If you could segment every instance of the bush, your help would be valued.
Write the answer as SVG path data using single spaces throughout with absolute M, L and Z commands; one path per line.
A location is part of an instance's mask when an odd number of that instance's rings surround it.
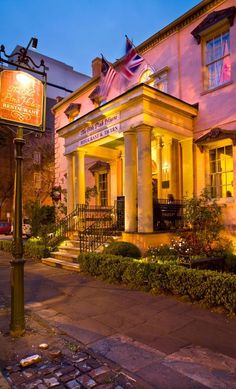
M 228 255 L 227 253 L 224 259 L 225 261 L 225 269 L 227 272 L 234 273 L 235 275 L 236 271 L 236 255 L 228 253 Z
M 50 206 L 46 205 L 40 206 L 39 202 L 35 202 L 29 201 L 26 205 L 25 207 L 26 211 L 29 216 L 32 228 L 32 235 L 36 237 L 40 235 L 40 231 L 43 227 L 47 225 L 51 225 L 55 223 L 55 206 Z
M 152 262 L 159 261 L 175 261 L 177 260 L 177 256 L 175 252 L 172 247 L 166 244 L 165 245 L 161 245 L 157 247 L 150 247 L 146 253 L 145 256 L 147 256 Z
M 217 203 L 216 199 L 212 199 L 209 190 L 205 188 L 199 197 L 194 197 L 191 199 L 185 200 L 184 213 L 184 225 L 190 229 L 190 231 L 180 233 L 180 237 L 185 241 L 186 245 L 193 255 L 204 254 L 212 257 L 214 249 L 214 244 L 219 238 L 219 234 L 223 227 L 222 222 L 222 207 Z
M 131 243 L 127 242 L 113 242 L 110 244 L 104 249 L 104 253 L 108 254 L 117 255 L 124 257 L 136 258 L 136 259 L 141 257 L 141 253 L 138 247 Z
M 5 252 L 12 252 L 12 241 L 10 240 L 0 240 L 0 250 L 1 250 Z
M 204 303 L 209 306 L 222 306 L 231 312 L 236 311 L 236 276 L 232 274 L 222 273 L 218 273 L 214 271 L 206 270 L 189 269 L 168 263 L 150 263 L 143 261 L 111 255 L 92 253 L 84 253 L 79 255 L 78 260 L 80 264 L 81 270 L 95 276 L 98 276 L 105 280 L 122 283 L 123 282 L 130 287 L 141 290 L 152 291 L 157 293 L 166 292 L 178 295 L 188 296 L 193 301 L 199 301 Z
M 101 278 L 110 282 L 121 282 L 123 274 L 128 264 L 133 261 L 133 259 L 114 255 L 110 254 L 98 253 L 81 253 L 78 258 L 78 261 L 80 265 L 81 270 L 94 276 L 100 276 Z
M 46 257 L 50 255 L 50 251 L 46 248 L 45 249 L 45 245 L 35 241 L 28 240 L 24 245 L 24 257 L 27 258 L 31 259 L 38 260 L 42 258 Z
M 47 248 L 46 250 L 44 245 L 39 243 L 38 241 L 29 240 L 25 242 L 23 247 L 24 251 L 24 257 L 27 258 L 37 260 L 47 256 L 49 256 L 50 251 Z M 4 240 L 0 241 L 0 250 L 1 250 L 5 252 L 12 252 L 12 241 L 8 240 Z

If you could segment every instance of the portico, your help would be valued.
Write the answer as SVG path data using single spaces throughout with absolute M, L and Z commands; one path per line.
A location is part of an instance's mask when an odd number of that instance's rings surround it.
M 196 107 L 145 84 L 138 84 L 123 94 L 59 129 L 58 134 L 65 139 L 65 153 L 67 160 L 67 193 L 68 213 L 72 212 L 76 205 L 85 203 L 85 187 L 96 185 L 98 194 L 94 201 L 100 206 L 113 205 L 119 195 L 125 197 L 125 233 L 153 233 L 153 199 L 167 198 L 170 193 L 176 199 L 180 199 L 184 196 L 192 197 L 194 184 L 193 179 L 193 120 L 197 115 L 198 111 Z

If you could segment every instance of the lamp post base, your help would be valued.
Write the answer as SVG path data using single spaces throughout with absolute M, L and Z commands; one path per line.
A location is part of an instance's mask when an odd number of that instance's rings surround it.
M 10 262 L 11 266 L 11 315 L 10 332 L 11 336 L 17 337 L 23 335 L 25 332 L 24 304 L 24 266 L 25 260 L 21 259 L 13 260 Z

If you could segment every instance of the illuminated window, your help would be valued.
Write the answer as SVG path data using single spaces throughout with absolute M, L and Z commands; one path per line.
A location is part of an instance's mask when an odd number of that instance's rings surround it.
M 157 89 L 163 92 L 167 93 L 168 85 L 168 75 L 169 69 L 166 65 L 166 67 L 154 73 L 153 74 L 153 70 L 149 68 L 144 71 L 141 76 L 139 82 L 141 83 L 145 83 L 156 88 Z
M 210 176 L 211 196 L 214 198 L 220 198 L 229 197 L 233 196 L 233 162 L 232 145 L 227 145 L 229 146 L 225 146 L 209 150 L 210 170 Z
M 146 83 L 150 84 L 151 79 L 150 76 L 152 76 L 153 72 L 152 70 L 148 68 L 148 69 L 145 70 L 141 75 L 139 82 L 142 83 Z
M 224 84 L 231 80 L 231 71 L 230 48 L 230 36 L 229 31 L 222 33 L 211 37 L 211 39 L 205 42 L 205 56 L 206 78 L 206 89 L 212 89 Z
M 99 174 L 99 186 L 100 204 L 102 206 L 107 206 L 108 204 L 108 177 L 107 173 L 101 173 L 103 174 Z

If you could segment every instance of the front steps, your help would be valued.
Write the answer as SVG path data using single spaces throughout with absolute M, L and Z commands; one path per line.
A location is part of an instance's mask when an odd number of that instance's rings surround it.
M 77 258 L 80 252 L 79 247 L 78 248 L 79 242 L 77 241 L 65 241 L 58 247 L 59 251 L 51 252 L 49 258 L 42 258 L 41 262 L 46 265 L 54 267 L 58 267 L 67 270 L 78 272 L 80 271 L 80 267 L 77 261 Z
M 44 258 L 40 261 L 44 264 L 53 267 L 62 268 L 62 269 L 71 271 L 76 272 L 80 272 L 80 267 L 78 263 L 73 263 L 66 261 L 53 258 L 49 257 L 50 258 Z

